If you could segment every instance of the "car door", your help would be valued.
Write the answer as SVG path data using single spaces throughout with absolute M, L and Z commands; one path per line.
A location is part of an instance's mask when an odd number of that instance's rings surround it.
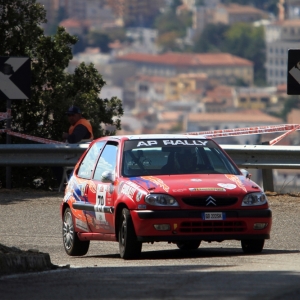
M 89 225 L 93 227 L 92 232 L 109 233 L 115 233 L 113 214 L 114 210 L 113 203 L 113 197 L 114 187 L 112 182 L 107 182 L 107 178 L 103 178 L 103 175 L 108 174 L 114 178 L 117 161 L 118 144 L 114 142 L 108 142 L 101 153 L 96 165 L 92 180 L 89 185 L 87 190 L 89 202 L 94 206 L 95 214 L 94 212 L 93 221 L 92 219 Z

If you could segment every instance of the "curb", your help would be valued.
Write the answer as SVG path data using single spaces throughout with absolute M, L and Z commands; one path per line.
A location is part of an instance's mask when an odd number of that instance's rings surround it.
M 23 251 L 15 247 L 8 247 L 0 244 L 0 276 L 5 275 L 9 275 L 17 273 L 33 272 L 51 270 L 59 268 L 51 263 L 50 255 L 47 253 L 42 253 L 37 250 L 33 249 L 27 251 Z

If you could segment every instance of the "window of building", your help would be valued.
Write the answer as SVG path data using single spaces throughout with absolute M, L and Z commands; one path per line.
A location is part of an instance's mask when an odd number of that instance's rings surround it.
M 149 88 L 148 87 L 147 85 L 141 84 L 139 86 L 139 91 L 143 92 L 147 92 Z

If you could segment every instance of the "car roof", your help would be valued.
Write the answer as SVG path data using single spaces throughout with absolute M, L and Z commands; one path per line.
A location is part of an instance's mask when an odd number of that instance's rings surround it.
M 111 138 L 120 139 L 136 140 L 143 139 L 210 139 L 205 136 L 201 135 L 197 135 L 181 134 L 142 134 L 138 135 L 121 135 L 111 136 Z

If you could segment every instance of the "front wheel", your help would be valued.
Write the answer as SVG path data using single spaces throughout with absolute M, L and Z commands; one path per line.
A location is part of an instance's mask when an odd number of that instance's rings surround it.
M 67 208 L 64 213 L 63 220 L 62 232 L 63 236 L 63 242 L 66 253 L 71 256 L 82 256 L 86 254 L 88 252 L 90 241 L 80 241 L 75 231 L 73 222 L 72 215 L 70 208 Z
M 177 246 L 180 250 L 194 250 L 198 249 L 198 248 L 200 245 L 201 241 L 193 240 L 189 241 L 179 242 L 178 241 Z
M 126 259 L 131 259 L 138 258 L 141 252 L 142 247 L 142 243 L 138 241 L 135 232 L 133 224 L 129 210 L 127 208 L 123 208 L 120 221 L 119 234 L 119 246 L 120 254 L 121 258 Z
M 246 253 L 250 253 L 255 254 L 253 253 L 258 253 L 262 252 L 264 245 L 265 240 L 263 239 L 259 239 L 257 240 L 241 240 L 241 244 L 243 252 Z

